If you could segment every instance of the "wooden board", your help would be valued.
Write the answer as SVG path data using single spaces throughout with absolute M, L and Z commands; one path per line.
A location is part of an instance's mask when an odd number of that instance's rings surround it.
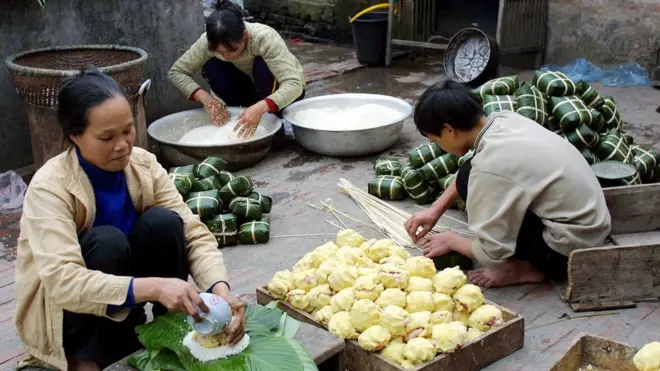
M 607 188 L 603 190 L 605 197 L 612 219 L 612 235 L 621 234 L 653 231 L 660 229 L 660 184 L 648 184 L 642 185 Z
M 633 365 L 632 360 L 637 350 L 629 346 L 602 338 L 586 334 L 579 334 L 577 339 L 560 361 L 555 364 L 550 371 L 586 371 L 589 364 L 592 371 L 637 371 L 636 367 Z
M 575 250 L 569 255 L 568 270 L 568 284 L 565 297 L 570 303 L 606 302 L 652 300 L 660 299 L 660 244 L 653 244 L 649 245 L 631 245 L 600 247 L 601 248 Z
M 497 306 L 503 312 L 504 325 L 490 331 L 486 335 L 466 344 L 454 353 L 439 355 L 432 360 L 419 366 L 415 371 L 448 371 L 452 370 L 471 371 L 479 370 L 493 363 L 522 348 L 524 341 L 524 320 L 522 316 L 492 302 L 487 303 Z M 340 371 L 401 371 L 402 367 L 384 358 L 377 353 L 368 352 L 362 349 L 355 340 L 347 340 L 345 349 L 340 355 Z M 304 322 L 326 330 L 325 326 L 315 321 L 312 315 L 298 310 L 286 302 L 280 301 L 279 308 L 284 311 L 292 317 Z M 257 287 L 257 303 L 264 305 L 276 300 L 264 287 Z

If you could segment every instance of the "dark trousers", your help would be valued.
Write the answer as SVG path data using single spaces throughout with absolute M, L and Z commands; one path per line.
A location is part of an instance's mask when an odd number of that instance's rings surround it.
M 253 63 L 252 78 L 241 71 L 231 62 L 223 61 L 217 58 L 212 58 L 204 64 L 201 74 L 208 83 L 215 94 L 228 106 L 241 107 L 248 107 L 269 96 L 277 89 L 277 81 L 264 60 L 260 57 L 256 57 Z M 280 111 L 275 114 L 281 117 L 281 111 L 286 107 L 279 107 Z M 305 91 L 296 100 L 304 99 Z
M 182 220 L 176 212 L 161 207 L 153 207 L 138 218 L 132 230 L 128 236 L 113 226 L 98 226 L 78 236 L 86 268 L 120 276 L 147 277 L 174 277 L 187 280 L 188 268 L 185 239 Z M 146 319 L 144 308 L 145 302 L 132 309 L 127 319 L 121 322 L 116 322 L 109 319 L 87 314 L 81 314 L 64 311 L 63 340 L 66 355 L 95 362 L 102 369 L 141 348 L 135 332 L 135 326 L 144 323 Z M 153 309 L 154 316 L 166 314 L 167 309 L 156 302 Z
M 528 209 L 521 224 L 516 243 L 516 250 L 512 258 L 527 261 L 533 266 L 544 273 L 550 279 L 562 280 L 566 278 L 567 274 L 567 270 L 568 258 L 550 248 L 543 238 L 542 234 L 545 228 L 540 218 Z M 469 160 L 459 168 L 457 175 L 456 182 L 457 191 L 460 197 L 467 202 L 469 177 L 471 169 L 471 161 Z M 486 192 L 489 190 L 482 190 Z

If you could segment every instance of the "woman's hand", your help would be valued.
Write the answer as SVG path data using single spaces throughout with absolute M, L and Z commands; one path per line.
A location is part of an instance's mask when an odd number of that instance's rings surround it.
M 199 322 L 201 319 L 195 305 L 206 314 L 210 311 L 201 298 L 198 290 L 187 282 L 177 278 L 159 278 L 155 288 L 155 299 L 170 311 L 182 312 L 182 313 L 193 316 L 194 319 Z
M 213 294 L 219 296 L 229 303 L 232 310 L 233 318 L 231 322 L 224 331 L 228 336 L 228 340 L 232 346 L 237 344 L 243 337 L 245 333 L 245 322 L 246 318 L 245 305 L 237 299 L 231 295 L 228 286 L 221 282 L 213 286 Z
M 198 101 L 203 105 L 211 120 L 214 125 L 218 126 L 222 126 L 228 123 L 231 116 L 224 103 L 217 99 L 212 96 L 205 91 L 201 89 L 195 94 L 194 99 Z
M 249 107 L 239 114 L 237 123 L 233 131 L 237 133 L 240 138 L 248 138 L 254 135 L 263 115 L 269 111 L 269 106 L 263 99 L 255 104 Z

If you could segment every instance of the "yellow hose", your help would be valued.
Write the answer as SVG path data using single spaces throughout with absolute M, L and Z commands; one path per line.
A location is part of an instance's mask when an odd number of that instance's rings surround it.
M 372 11 L 375 10 L 385 9 L 389 7 L 389 3 L 382 3 L 367 8 L 361 11 L 355 15 L 355 16 L 350 19 L 349 23 L 353 23 L 356 19 L 367 13 Z

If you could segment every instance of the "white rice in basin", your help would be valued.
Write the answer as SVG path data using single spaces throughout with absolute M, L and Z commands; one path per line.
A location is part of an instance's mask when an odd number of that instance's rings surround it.
M 207 362 L 228 357 L 240 353 L 246 349 L 250 343 L 250 339 L 248 334 L 244 334 L 244 336 L 240 342 L 234 346 L 229 345 L 221 346 L 214 348 L 204 348 L 195 340 L 193 338 L 194 331 L 192 331 L 187 334 L 183 340 L 183 345 L 187 347 L 192 355 L 201 362 Z

